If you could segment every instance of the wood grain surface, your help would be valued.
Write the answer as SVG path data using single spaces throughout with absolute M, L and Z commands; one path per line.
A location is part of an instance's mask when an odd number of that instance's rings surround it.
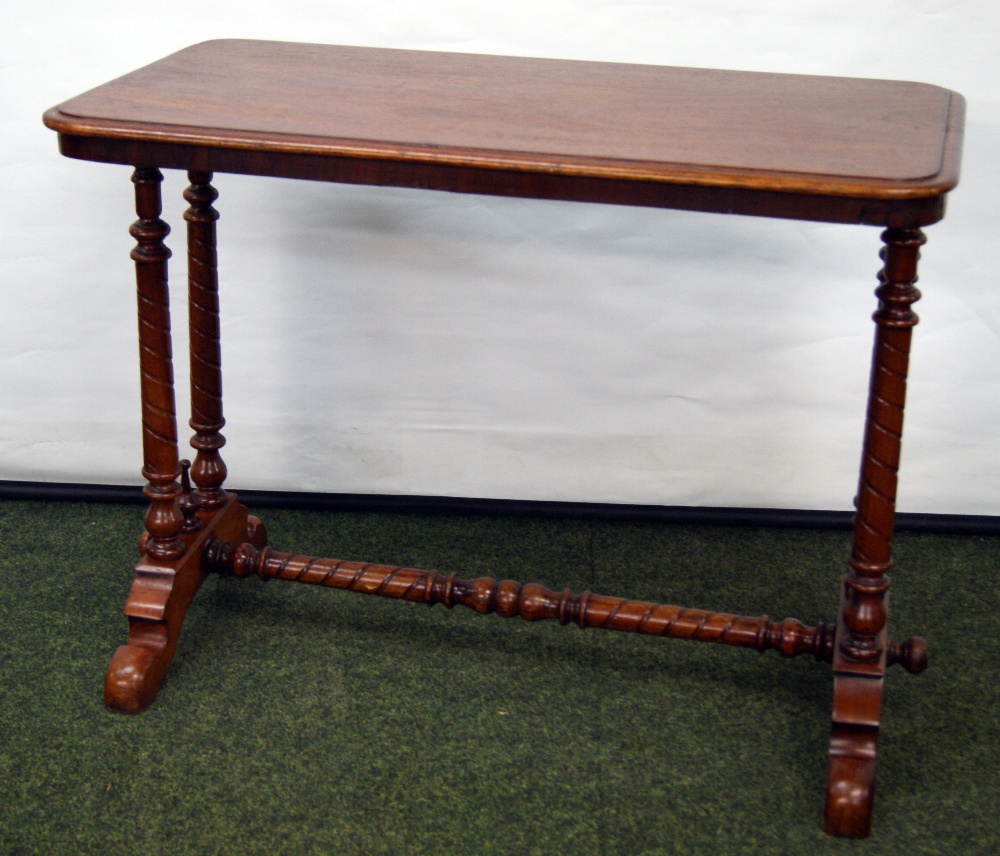
M 956 185 L 964 100 L 959 95 L 932 85 L 906 82 L 241 40 L 220 40 L 195 45 L 70 100 L 46 113 L 45 124 L 64 135 L 290 154 L 321 155 L 600 178 L 897 200 L 939 196 Z

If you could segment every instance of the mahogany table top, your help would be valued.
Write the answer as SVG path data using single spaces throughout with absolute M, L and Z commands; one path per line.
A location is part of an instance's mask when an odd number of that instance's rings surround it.
M 897 202 L 940 198 L 957 184 L 964 102 L 958 93 L 922 83 L 242 40 L 199 43 L 48 110 L 45 123 L 59 132 L 66 155 L 124 163 L 125 155 L 167 153 L 167 161 L 148 165 L 190 167 L 314 178 L 575 198 L 571 182 L 660 186 L 672 207 L 680 187 Z M 484 171 L 518 177 L 516 190 L 449 186 L 442 171 L 466 169 L 483 178 Z M 369 166 L 366 176 L 331 173 L 321 165 L 321 158 Z M 189 163 L 174 163 L 169 153 L 188 152 Z M 724 210 L 724 199 L 708 210 Z

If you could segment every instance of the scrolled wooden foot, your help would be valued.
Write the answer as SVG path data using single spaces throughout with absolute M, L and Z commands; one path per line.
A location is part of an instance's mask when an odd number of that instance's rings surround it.
M 835 725 L 831 734 L 824 830 L 829 835 L 854 838 L 866 838 L 870 834 L 872 806 L 874 794 L 878 732 L 877 727 Z
M 154 562 L 145 556 L 136 567 L 134 580 L 124 610 L 129 620 L 129 636 L 127 644 L 118 648 L 112 657 L 106 674 L 104 697 L 105 705 L 114 711 L 131 714 L 142 712 L 152 703 L 169 668 L 189 606 L 208 573 L 202 563 L 206 544 L 218 538 L 243 538 L 248 526 L 247 510 L 236 501 L 236 494 L 228 494 L 224 506 L 215 512 L 204 513 L 199 531 L 183 535 L 186 550 L 178 559 L 170 563 Z
M 159 666 L 157 654 L 149 648 L 130 645 L 119 646 L 113 655 L 105 677 L 104 703 L 107 708 L 120 712 L 132 714 L 140 712 L 149 706 L 156 694 L 163 676 L 163 670 Z
M 826 834 L 843 837 L 863 838 L 869 835 L 873 804 L 878 742 L 886 667 L 896 661 L 912 672 L 920 671 L 926 664 L 926 646 L 915 637 L 900 644 L 889 641 L 884 625 L 875 641 L 882 654 L 878 662 L 858 665 L 846 659 L 840 646 L 835 646 L 833 662 L 834 684 L 824 822 Z M 841 599 L 842 612 L 837 629 L 838 638 L 845 633 L 843 610 L 850 596 L 845 589 Z

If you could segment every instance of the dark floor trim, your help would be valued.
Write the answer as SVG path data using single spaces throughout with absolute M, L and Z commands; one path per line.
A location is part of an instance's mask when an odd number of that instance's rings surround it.
M 420 496 L 407 496 L 238 490 L 242 500 L 252 509 L 280 508 L 337 511 L 505 516 L 532 516 L 550 518 L 640 521 L 694 525 L 747 526 L 846 530 L 851 527 L 852 512 L 761 508 L 699 507 Z M 8 481 L 0 480 L 0 500 L 78 501 L 141 504 L 147 501 L 138 486 Z M 974 535 L 1000 535 L 1000 516 L 900 513 L 896 517 L 896 531 Z

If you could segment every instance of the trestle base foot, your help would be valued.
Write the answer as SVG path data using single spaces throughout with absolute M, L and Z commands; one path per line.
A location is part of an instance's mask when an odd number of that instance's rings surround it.
M 145 710 L 153 701 L 172 659 L 188 609 L 195 594 L 208 575 L 201 562 L 205 547 L 211 539 L 226 538 L 241 540 L 248 535 L 249 516 L 246 510 L 231 493 L 222 507 L 214 511 L 197 513 L 201 524 L 199 531 L 182 536 L 186 547 L 183 554 L 172 562 L 159 562 L 144 556 L 136 566 L 134 580 L 123 611 L 130 621 L 128 643 L 118 648 L 112 657 L 105 678 L 104 703 L 110 710 L 132 714 Z M 262 525 L 253 529 L 257 537 L 265 537 Z

